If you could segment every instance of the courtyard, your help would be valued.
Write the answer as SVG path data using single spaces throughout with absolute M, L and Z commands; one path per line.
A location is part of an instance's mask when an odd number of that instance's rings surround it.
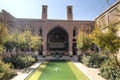
M 103 78 L 99 75 L 98 76 L 99 71 L 98 69 L 90 68 L 82 64 L 77 61 L 77 56 L 75 56 L 71 59 L 72 58 L 68 57 L 65 56 L 60 59 L 57 60 L 56 59 L 56 58 L 55 58 L 51 56 L 50 56 L 46 57 L 46 59 L 41 57 L 39 57 L 39 59 L 40 61 L 36 63 L 30 67 L 26 69 L 19 71 L 18 76 L 17 76 L 11 80 L 19 80 L 17 79 L 25 80 L 23 79 L 28 80 L 34 80 L 32 79 L 36 80 L 40 80 L 38 79 L 36 79 L 41 77 L 39 76 L 43 73 L 41 72 L 44 71 L 45 67 L 45 65 L 49 63 L 45 63 L 43 63 L 52 59 L 54 61 L 55 59 L 58 65 L 59 64 L 60 65 L 63 65 L 58 63 L 57 61 L 70 60 L 69 63 L 70 66 L 71 64 L 70 69 L 71 67 L 72 71 L 74 70 L 75 75 L 76 74 L 73 78 L 74 78 L 76 79 L 71 79 L 74 80 L 82 80 L 80 79 L 85 80 L 96 80 L 94 79 L 101 80 L 106 80 Z M 67 77 L 65 73 L 67 72 L 66 71 L 66 69 L 63 70 L 63 72 L 65 71 L 66 72 L 64 73 L 62 74 L 64 77 L 62 77 L 61 76 L 61 75 L 58 75 L 59 74 L 60 74 L 59 72 L 60 69 L 61 71 L 61 68 L 56 67 L 56 65 L 53 65 L 53 64 L 49 66 L 51 68 L 49 69 L 53 71 L 51 72 L 50 73 L 50 77 L 52 77 L 47 79 L 55 78 L 56 76 L 58 79 L 56 80 L 60 80 L 59 79 L 66 77 Z M 54 75 L 57 75 L 62 78 L 57 77 L 57 76 Z M 47 78 L 44 74 L 43 72 L 44 77 Z M 46 72 L 46 75 L 48 75 L 47 73 L 49 72 Z M 58 70 L 56 69 L 58 68 Z M 47 69 L 46 71 L 48 71 Z M 59 73 L 57 74 L 55 73 Z M 69 74 L 71 73 L 67 73 Z M 51 76 L 52 74 L 53 76 Z M 43 79 L 39 79 L 41 80 Z M 52 66 L 54 67 L 51 67 Z M 82 76 L 79 76 L 80 75 Z M 76 78 L 77 77 L 77 79 Z
M 29 0 L 31 1 L 25 0 L 13 0 L 13 2 L 5 0 L 1 0 L 0 3 L 0 61 L 0 80 L 120 80 L 120 0 L 101 0 L 95 1 L 97 0 L 91 1 L 82 0 L 80 1 L 74 0 L 69 1 L 65 0 L 56 1 L 58 0 L 35 0 L 37 1 Z M 66 16 L 62 15 L 66 13 Z M 41 16 L 37 16 L 41 14 Z

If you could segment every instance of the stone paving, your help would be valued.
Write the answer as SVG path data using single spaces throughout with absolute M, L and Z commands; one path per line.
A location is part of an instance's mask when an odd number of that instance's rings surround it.
M 74 63 L 78 69 L 79 69 L 86 75 L 91 79 L 89 80 L 107 80 L 105 79 L 99 75 L 98 76 L 99 72 L 99 69 L 91 68 L 90 68 L 86 66 L 81 63 L 77 62 L 74 62 Z
M 99 75 L 98 76 L 99 70 L 94 68 L 90 68 L 77 61 L 77 57 L 70 57 L 66 56 L 68 57 L 62 57 L 66 59 L 71 59 L 71 61 L 75 64 L 78 69 L 79 69 L 86 75 L 91 79 L 89 80 L 106 80 L 103 78 Z M 39 62 L 36 63 L 30 67 L 26 69 L 18 71 L 17 74 L 19 74 L 12 79 L 10 80 L 23 80 L 34 70 L 44 61 L 47 59 L 52 59 L 50 58 L 55 59 L 51 57 L 45 58 L 39 57 Z

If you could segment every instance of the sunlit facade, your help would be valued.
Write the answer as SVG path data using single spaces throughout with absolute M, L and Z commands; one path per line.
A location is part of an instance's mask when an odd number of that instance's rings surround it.
M 17 31 L 22 32 L 26 30 L 29 30 L 35 35 L 41 36 L 43 43 L 39 50 L 41 56 L 42 55 L 50 55 L 55 53 L 58 52 L 64 55 L 71 55 L 69 56 L 75 55 L 77 54 L 76 39 L 76 37 L 79 31 L 84 31 L 89 34 L 94 28 L 94 24 L 95 24 L 101 27 L 105 27 L 114 22 L 116 22 L 115 23 L 120 21 L 120 16 L 116 16 L 116 15 L 120 15 L 120 11 L 117 10 L 120 10 L 120 1 L 118 1 L 103 13 L 97 17 L 94 21 L 86 20 L 73 20 L 73 10 L 72 6 L 67 6 L 66 10 L 67 12 L 67 18 L 66 20 L 52 19 L 48 19 L 48 7 L 47 5 L 43 5 L 42 8 L 42 15 L 41 13 L 42 19 L 32 19 L 16 18 L 6 11 L 4 9 L 0 14 L 0 22 L 2 22 L 6 25 L 8 26 L 9 32 L 14 32 L 15 30 L 19 30 Z M 118 35 L 120 35 L 120 31 L 118 31 Z

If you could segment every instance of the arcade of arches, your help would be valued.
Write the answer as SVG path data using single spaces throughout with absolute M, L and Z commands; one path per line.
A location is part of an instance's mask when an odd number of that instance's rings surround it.
M 59 25 L 51 26 L 49 24 L 49 28 L 47 25 L 47 28 L 42 28 L 42 32 L 39 33 L 42 33 L 43 45 L 42 50 L 41 48 L 42 52 L 41 50 L 41 55 L 45 56 L 48 55 L 60 54 L 61 55 L 67 55 L 71 56 L 73 55 L 77 55 L 78 49 L 77 51 L 76 41 L 76 37 L 78 33 L 78 31 L 82 30 L 82 27 L 73 26 L 75 25 L 73 24 L 68 26 L 64 25 L 63 26 Z M 91 29 L 91 26 L 84 26 L 87 28 L 84 28 L 84 31 L 91 31 L 92 27 Z M 69 23 L 64 22 L 67 24 Z

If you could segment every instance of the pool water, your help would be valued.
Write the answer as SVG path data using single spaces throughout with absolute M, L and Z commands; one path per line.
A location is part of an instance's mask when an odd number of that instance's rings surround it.
M 84 74 L 82 74 L 84 73 L 80 71 L 71 61 L 61 60 L 52 60 L 54 61 L 50 61 L 42 63 L 39 67 L 28 76 L 25 80 L 91 80 Z
M 43 72 L 42 73 L 40 77 L 39 76 L 39 80 L 77 80 L 76 77 L 73 72 L 69 66 L 66 61 L 50 61 L 47 65 L 47 66 Z

